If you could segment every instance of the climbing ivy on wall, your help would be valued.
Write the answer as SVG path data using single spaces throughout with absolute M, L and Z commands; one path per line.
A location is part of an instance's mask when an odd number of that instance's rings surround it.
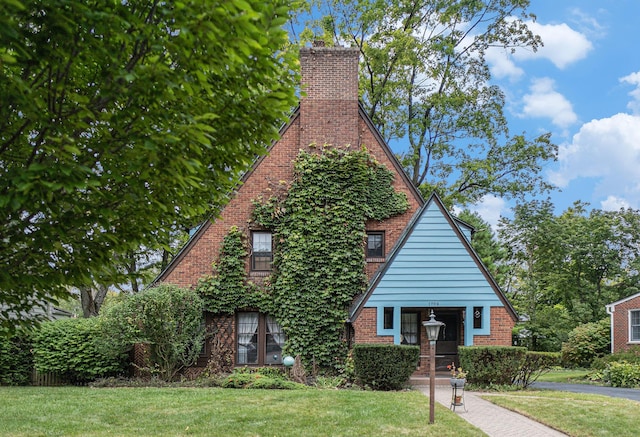
M 409 208 L 405 194 L 395 192 L 392 185 L 394 175 L 365 150 L 347 151 L 339 149 L 324 149 L 319 153 L 301 152 L 294 164 L 294 177 L 288 190 L 280 196 L 274 196 L 269 199 L 256 199 L 253 220 L 273 232 L 275 245 L 270 295 L 272 304 L 271 313 L 279 321 L 287 335 L 287 352 L 294 355 L 300 354 L 307 365 L 313 362 L 319 366 L 338 368 L 346 357 L 347 347 L 344 337 L 344 324 L 348 317 L 348 309 L 354 298 L 366 290 L 364 245 L 365 237 L 365 221 L 369 219 L 382 220 L 404 212 Z
M 213 274 L 201 278 L 196 289 L 203 298 L 206 310 L 216 314 L 233 314 L 236 310 L 249 308 L 268 312 L 269 297 L 264 291 L 246 281 L 245 259 L 248 254 L 243 233 L 234 225 L 223 239 L 218 262 L 213 265 Z
M 408 211 L 408 202 L 405 194 L 395 192 L 392 185 L 394 175 L 365 150 L 322 149 L 318 154 L 301 152 L 294 164 L 294 176 L 291 183 L 284 182 L 275 190 L 281 193 L 268 199 L 254 199 L 253 222 L 272 231 L 275 244 L 272 276 L 261 288 L 246 281 L 245 262 L 247 255 L 246 236 L 236 227 L 232 227 L 223 241 L 218 262 L 213 267 L 213 274 L 202 278 L 197 287 L 205 302 L 206 310 L 217 314 L 232 314 L 239 309 L 253 309 L 274 315 L 287 334 L 286 352 L 295 355 L 300 354 L 306 364 L 314 363 L 322 367 L 339 368 L 347 354 L 344 329 L 349 307 L 355 297 L 366 290 L 365 257 L 365 223 L 367 219 L 382 220 Z

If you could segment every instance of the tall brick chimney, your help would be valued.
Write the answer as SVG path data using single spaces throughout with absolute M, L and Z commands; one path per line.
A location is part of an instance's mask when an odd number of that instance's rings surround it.
M 329 144 L 339 147 L 350 145 L 355 147 L 359 146 L 358 119 L 358 68 L 359 52 L 357 48 L 332 47 L 315 46 L 300 49 L 300 58 L 303 90 L 306 94 L 300 102 L 300 120 L 301 124 L 300 147 L 305 148 L 312 143 L 319 145 Z

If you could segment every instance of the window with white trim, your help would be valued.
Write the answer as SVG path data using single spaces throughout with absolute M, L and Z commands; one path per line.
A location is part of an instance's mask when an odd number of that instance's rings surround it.
M 629 342 L 640 342 L 640 310 L 631 310 L 629 313 Z

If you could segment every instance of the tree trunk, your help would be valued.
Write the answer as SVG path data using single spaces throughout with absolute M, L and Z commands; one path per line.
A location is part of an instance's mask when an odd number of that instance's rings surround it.
M 80 287 L 80 296 L 83 313 L 83 317 L 88 318 L 97 316 L 108 291 L 108 287 L 104 285 L 99 285 L 95 284 L 94 286 L 90 286 Z

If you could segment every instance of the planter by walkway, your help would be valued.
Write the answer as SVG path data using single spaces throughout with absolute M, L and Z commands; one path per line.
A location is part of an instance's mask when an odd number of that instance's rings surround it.
M 466 382 L 466 379 L 452 378 L 450 378 L 450 383 L 452 387 L 463 388 Z

